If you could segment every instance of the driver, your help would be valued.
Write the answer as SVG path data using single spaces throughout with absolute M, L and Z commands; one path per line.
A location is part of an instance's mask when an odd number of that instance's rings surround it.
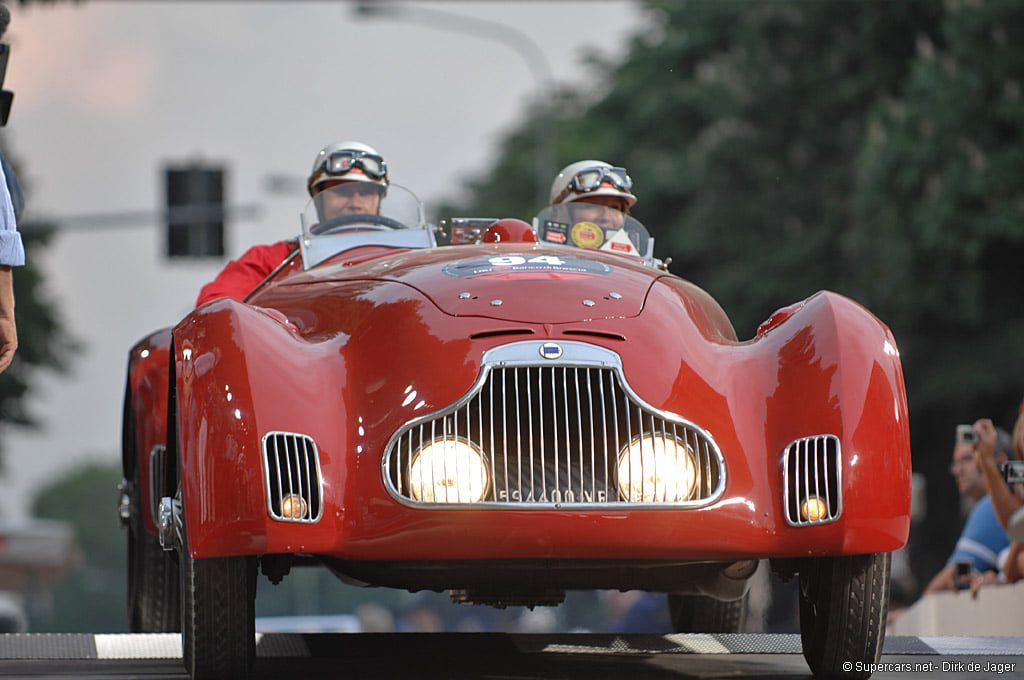
M 389 181 L 386 162 L 373 147 L 357 141 L 344 141 L 327 145 L 316 154 L 307 185 L 308 192 L 313 199 L 320 219 L 324 221 L 348 214 L 377 214 Z M 197 307 L 216 299 L 226 297 L 241 301 L 299 248 L 295 239 L 270 244 L 253 246 L 239 258 L 228 263 L 215 279 L 202 288 L 196 303 Z

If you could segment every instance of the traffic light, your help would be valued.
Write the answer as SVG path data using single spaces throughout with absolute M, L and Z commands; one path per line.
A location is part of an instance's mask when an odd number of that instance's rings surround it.
M 168 165 L 165 170 L 167 257 L 221 257 L 225 254 L 224 241 L 224 170 L 222 166 L 191 163 L 187 165 L 174 166 Z

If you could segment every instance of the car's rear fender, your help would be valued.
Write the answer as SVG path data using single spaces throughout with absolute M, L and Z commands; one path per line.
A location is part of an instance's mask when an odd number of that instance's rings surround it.
M 168 356 L 171 334 L 171 328 L 165 328 L 142 339 L 129 352 L 122 427 L 122 462 L 124 478 L 131 481 L 136 474 L 139 484 L 132 492 L 139 495 L 143 524 L 149 532 L 156 533 L 156 528 L 152 512 L 154 492 L 150 487 L 151 460 L 154 450 L 164 446 L 167 432 Z M 156 490 L 157 499 L 163 490 Z

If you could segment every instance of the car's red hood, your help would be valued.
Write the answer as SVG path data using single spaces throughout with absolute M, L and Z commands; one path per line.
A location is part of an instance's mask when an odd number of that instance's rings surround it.
M 527 244 L 497 244 L 410 252 L 380 258 L 354 266 L 328 266 L 291 279 L 289 283 L 367 279 L 395 281 L 414 287 L 446 313 L 461 317 L 472 316 L 531 323 L 566 323 L 597 319 L 634 317 L 640 313 L 651 285 L 661 272 L 623 257 L 596 252 Z

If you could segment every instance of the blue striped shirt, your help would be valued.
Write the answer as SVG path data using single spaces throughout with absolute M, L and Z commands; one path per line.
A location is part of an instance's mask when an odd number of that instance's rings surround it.
M 2 165 L 0 165 L 0 265 L 15 266 L 21 266 L 25 264 L 25 252 L 20 233 L 17 230 L 16 218 L 10 192 Z

